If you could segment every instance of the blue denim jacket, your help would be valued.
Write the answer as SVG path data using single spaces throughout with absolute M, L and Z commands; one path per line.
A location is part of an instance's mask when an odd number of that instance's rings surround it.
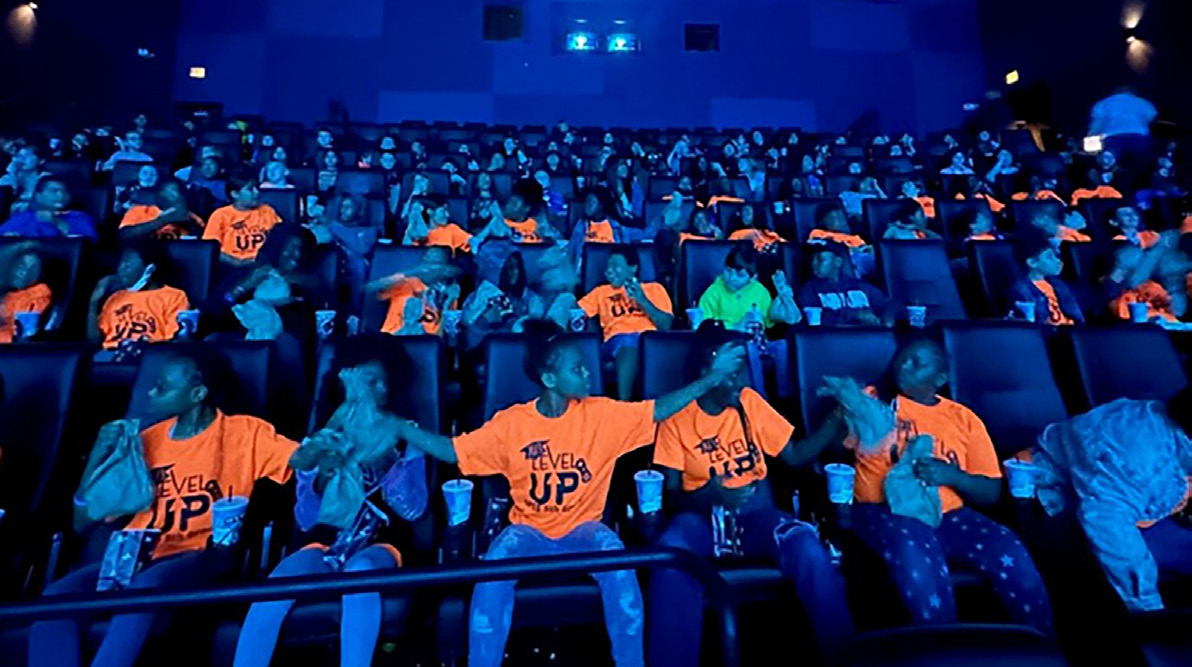
M 1137 523 L 1166 519 L 1184 498 L 1188 488 L 1187 478 L 1192 472 L 1192 443 L 1182 429 L 1169 420 L 1162 402 L 1119 399 L 1069 420 L 1049 425 L 1039 437 L 1034 459 L 1041 471 L 1036 494 L 1048 513 L 1054 516 L 1064 509 L 1066 502 L 1073 502 L 1081 525 L 1111 584 L 1131 610 L 1161 610 L 1163 604 L 1158 591 L 1158 569 Z

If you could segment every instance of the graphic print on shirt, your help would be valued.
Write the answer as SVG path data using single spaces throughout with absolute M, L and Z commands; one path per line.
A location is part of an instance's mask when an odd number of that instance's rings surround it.
M 822 307 L 828 310 L 840 310 L 844 308 L 855 309 L 867 309 L 871 307 L 868 297 L 863 290 L 850 290 L 845 293 L 835 292 L 822 292 L 818 294 Z
M 696 451 L 707 458 L 709 479 L 718 476 L 728 479 L 732 479 L 752 473 L 757 467 L 757 463 L 761 458 L 761 454 L 756 445 L 750 444 L 743 439 L 734 439 L 725 446 L 718 435 L 708 438 L 703 438 L 696 446 Z
M 244 253 L 250 253 L 254 255 L 267 238 L 267 230 L 256 226 L 249 226 L 245 220 L 241 220 L 230 225 L 233 231 L 236 249 Z
M 954 465 L 959 465 L 959 456 L 955 451 L 947 448 L 947 443 L 934 434 L 921 434 L 914 422 L 900 417 L 896 417 L 896 427 L 897 438 L 890 448 L 891 463 L 896 464 L 909 441 L 920 435 L 930 435 L 933 439 L 933 449 L 935 456 L 941 457 Z
M 578 490 L 582 484 L 590 482 L 593 476 L 584 458 L 577 458 L 573 452 L 552 450 L 550 440 L 539 440 L 528 443 L 520 449 L 531 470 L 529 497 L 536 511 L 545 512 L 567 512 L 573 508 L 568 496 Z
M 115 312 L 115 326 L 108 342 L 116 342 L 128 340 L 135 340 L 145 337 L 151 337 L 158 332 L 159 324 L 153 314 L 147 311 L 134 309 L 133 304 L 126 304 L 119 307 Z
M 150 476 L 156 488 L 155 499 L 147 528 L 161 530 L 163 542 L 185 537 L 189 529 L 190 522 L 209 513 L 212 503 L 224 497 L 216 479 L 205 480 L 203 474 L 194 474 L 179 478 L 174 470 L 174 464 L 151 469 Z

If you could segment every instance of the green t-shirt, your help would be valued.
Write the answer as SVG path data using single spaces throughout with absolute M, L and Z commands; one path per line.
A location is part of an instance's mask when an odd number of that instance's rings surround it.
M 755 279 L 737 292 L 730 292 L 720 275 L 701 297 L 698 304 L 705 318 L 719 320 L 728 328 L 733 329 L 739 328 L 743 319 L 755 303 L 763 317 L 767 329 L 772 325 L 769 316 L 772 298 L 765 286 Z

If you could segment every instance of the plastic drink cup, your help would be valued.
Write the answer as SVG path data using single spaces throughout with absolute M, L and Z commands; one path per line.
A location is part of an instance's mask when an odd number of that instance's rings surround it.
M 692 330 L 697 330 L 703 321 L 704 317 L 702 309 L 698 307 L 694 307 L 686 309 L 686 314 Z
M 1036 322 L 1036 304 L 1033 302 L 1022 301 L 1024 302 L 1016 302 L 1015 305 L 1017 309 L 1022 315 L 1027 322 Z
M 1030 498 L 1034 496 L 1038 468 L 1032 463 L 1015 459 L 1010 459 L 1003 462 L 1007 477 L 1011 496 L 1015 498 Z
M 803 309 L 809 326 L 816 327 L 820 326 L 822 322 L 822 307 L 808 306 Z
M 212 504 L 212 539 L 214 544 L 221 546 L 233 546 L 239 541 L 245 513 L 248 505 L 248 498 L 243 496 L 232 496 L 221 498 Z
M 853 467 L 845 464 L 833 463 L 824 467 L 827 475 L 829 501 L 835 504 L 851 504 L 854 498 L 855 478 L 856 471 Z
M 663 483 L 664 478 L 661 472 L 653 470 L 642 470 L 634 474 L 640 513 L 649 514 L 659 511 L 662 507 Z
M 449 526 L 457 526 L 467 522 L 470 516 L 472 496 L 474 485 L 469 479 L 454 479 L 446 482 L 441 486 L 446 504 Z
M 179 327 L 178 337 L 184 339 L 191 339 L 197 334 L 199 321 L 200 311 L 196 310 L 182 310 L 177 315 L 177 321 Z
M 328 309 L 316 311 L 315 315 L 316 321 L 316 332 L 320 340 L 325 340 L 333 334 L 337 311 Z
M 919 328 L 924 328 L 926 325 L 926 320 L 927 310 L 926 306 L 918 305 L 913 305 L 906 308 L 909 323 L 912 327 Z
M 1128 305 L 1131 322 L 1137 323 L 1145 323 L 1149 321 L 1149 304 L 1142 302 L 1133 302 Z
M 17 340 L 25 340 L 31 338 L 39 332 L 40 313 L 34 312 L 19 312 L 14 315 L 14 338 Z
M 569 327 L 572 332 L 582 332 L 586 326 L 587 314 L 582 308 L 572 308 L 569 313 Z

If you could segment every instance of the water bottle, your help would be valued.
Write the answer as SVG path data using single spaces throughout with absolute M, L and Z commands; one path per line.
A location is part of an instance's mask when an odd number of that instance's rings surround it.
M 797 489 L 792 492 L 792 517 L 797 520 L 800 518 L 801 508 L 800 492 Z
M 741 555 L 739 530 L 737 524 L 735 512 L 720 505 L 714 505 L 711 512 L 711 520 L 713 536 L 713 551 L 716 558 Z
M 744 320 L 744 328 L 746 333 L 750 335 L 753 343 L 757 346 L 759 353 L 765 354 L 767 350 L 767 342 L 764 318 L 756 302 L 747 313 Z

